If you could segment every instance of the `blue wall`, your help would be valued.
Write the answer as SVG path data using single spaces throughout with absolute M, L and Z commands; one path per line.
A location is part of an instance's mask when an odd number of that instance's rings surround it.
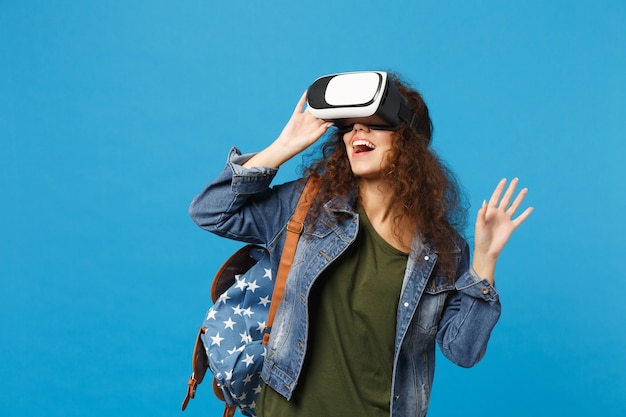
M 625 278 L 620 260 L 624 250 L 626 97 L 626 3 L 620 0 L 481 2 L 446 1 L 270 2 L 138 0 L 101 2 L 26 0 L 0 3 L 0 376 L 0 411 L 3 416 L 176 416 L 185 390 L 195 332 L 209 303 L 208 291 L 213 271 L 237 245 L 201 231 L 186 216 L 191 198 L 223 167 L 228 149 L 234 144 L 246 151 L 259 150 L 277 136 L 301 93 L 315 77 L 332 72 L 369 69 L 395 69 L 426 95 L 435 125 L 434 148 L 453 168 L 463 182 L 474 213 L 501 177 L 519 176 L 535 212 L 513 237 L 498 265 L 497 278 L 504 310 L 484 361 L 470 370 L 457 368 L 440 357 L 431 405 L 432 416 L 623 416 L 626 412 Z M 185 415 L 221 415 L 208 383 L 204 383 Z M 278 181 L 295 177 L 300 160 L 282 168 Z

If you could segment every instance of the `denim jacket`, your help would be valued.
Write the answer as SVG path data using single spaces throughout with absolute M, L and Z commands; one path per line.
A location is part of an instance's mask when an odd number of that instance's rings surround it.
M 456 254 L 456 283 L 436 274 L 437 251 L 416 235 L 413 241 L 397 309 L 392 388 L 390 401 L 391 417 L 426 416 L 435 366 L 435 339 L 446 358 L 463 367 L 471 367 L 483 357 L 491 332 L 499 317 L 501 308 L 498 293 L 487 281 L 479 278 L 469 266 L 469 249 L 467 243 L 459 237 Z M 299 243 L 280 306 L 275 318 L 262 374 L 265 382 L 289 400 L 295 389 L 303 366 L 308 337 L 308 297 L 315 280 L 355 240 L 359 226 L 359 216 L 354 211 L 355 197 L 336 197 L 324 204 L 314 228 L 306 227 Z M 234 147 L 230 152 L 227 165 L 223 172 L 192 201 L 189 211 L 192 218 L 199 226 L 218 235 L 240 241 L 268 245 L 273 271 L 277 270 L 284 243 L 287 223 L 294 211 L 304 185 L 303 180 L 270 187 L 277 170 L 270 168 L 244 168 L 240 166 L 253 155 L 243 155 Z

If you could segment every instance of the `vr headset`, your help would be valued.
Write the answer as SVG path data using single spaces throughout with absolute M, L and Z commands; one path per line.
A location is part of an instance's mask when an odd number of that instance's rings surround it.
M 356 123 L 363 123 L 375 129 L 390 130 L 398 130 L 404 122 L 417 132 L 417 116 L 409 107 L 406 98 L 402 96 L 386 72 L 374 71 L 366 72 L 351 72 L 328 75 L 318 78 L 309 88 L 307 94 L 308 107 L 311 114 L 321 119 L 334 122 L 337 127 L 341 129 Z

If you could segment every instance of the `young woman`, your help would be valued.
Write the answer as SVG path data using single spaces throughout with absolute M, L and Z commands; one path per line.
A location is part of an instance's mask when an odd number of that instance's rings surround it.
M 428 109 L 420 94 L 393 75 L 391 79 L 418 118 L 418 125 L 381 126 L 368 118 L 341 121 L 322 146 L 322 156 L 305 169 L 304 177 L 319 177 L 322 187 L 308 216 L 271 335 L 262 375 L 266 383 L 256 406 L 257 415 L 265 417 L 302 416 L 425 416 L 434 375 L 435 341 L 448 359 L 464 368 L 476 364 L 484 355 L 490 335 L 500 315 L 500 299 L 493 283 L 497 258 L 515 229 L 531 214 L 531 207 L 514 217 L 527 192 L 524 188 L 515 196 L 517 181 L 500 181 L 492 195 L 478 211 L 474 234 L 475 244 L 471 265 L 468 245 L 460 236 L 465 212 L 455 180 L 429 148 L 432 130 Z M 333 123 L 318 119 L 305 109 L 306 92 L 278 138 L 259 153 L 242 155 L 233 147 L 225 170 L 194 199 L 189 211 L 196 224 L 221 236 L 252 243 L 267 244 L 275 271 L 284 243 L 285 227 L 295 208 L 305 183 L 303 179 L 269 188 L 279 166 L 312 145 L 333 127 Z

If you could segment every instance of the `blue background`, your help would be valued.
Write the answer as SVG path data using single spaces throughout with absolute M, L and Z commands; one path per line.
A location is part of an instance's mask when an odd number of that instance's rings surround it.
M 234 144 L 247 152 L 261 149 L 277 136 L 299 97 L 313 79 L 326 73 L 370 69 L 397 70 L 426 96 L 435 125 L 434 149 L 453 167 L 463 183 L 474 213 L 501 177 L 519 176 L 535 212 L 513 237 L 498 263 L 497 279 L 504 307 L 485 359 L 473 369 L 460 369 L 440 357 L 429 416 L 623 416 L 626 412 L 626 357 L 624 254 L 626 92 L 626 2 L 621 0 L 539 1 L 296 1 L 0 1 L 0 285 L 0 413 L 4 416 L 176 416 L 185 391 L 195 333 L 209 304 L 208 290 L 214 271 L 238 245 L 199 230 L 186 215 L 190 199 L 223 168 L 228 149 Z M 221 407 L 205 382 L 184 416 L 221 416 Z M 297 158 L 281 169 L 278 182 L 293 178 L 301 161 Z

